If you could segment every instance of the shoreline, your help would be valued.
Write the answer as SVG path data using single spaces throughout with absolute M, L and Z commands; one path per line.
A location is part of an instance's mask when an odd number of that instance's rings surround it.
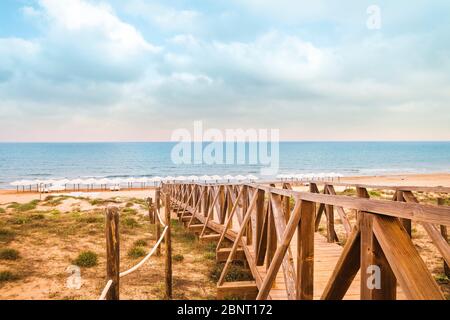
M 111 191 L 107 189 L 88 189 L 72 190 L 44 193 L 39 193 L 35 191 L 21 191 L 17 192 L 16 189 L 6 189 L 0 190 L 0 204 L 5 204 L 15 202 L 21 203 L 31 201 L 37 199 L 43 199 L 48 196 L 66 194 L 75 196 L 104 199 L 115 197 L 129 197 L 144 198 L 154 195 L 155 186 L 150 186 L 145 188 L 122 189 L 119 191 Z M 450 173 L 414 174 L 415 174 L 359 176 L 352 176 L 341 178 L 340 182 L 344 183 L 367 184 L 385 186 L 411 186 L 434 187 L 450 187 Z

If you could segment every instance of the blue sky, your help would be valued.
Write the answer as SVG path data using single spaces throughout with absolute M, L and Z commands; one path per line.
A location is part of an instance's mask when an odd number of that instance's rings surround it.
M 136 141 L 169 140 L 172 131 L 178 128 L 192 128 L 194 120 L 203 120 L 206 127 L 223 129 L 244 128 L 279 128 L 282 140 L 450 140 L 450 42 L 449 1 L 353 1 L 222 0 L 176 1 L 15 0 L 1 0 L 0 8 L 0 141 Z M 370 4 L 380 8 L 381 29 L 369 29 L 366 24 Z

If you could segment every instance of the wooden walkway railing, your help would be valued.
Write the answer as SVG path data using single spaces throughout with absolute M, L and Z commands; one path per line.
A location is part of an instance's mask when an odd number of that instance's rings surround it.
M 201 240 L 217 240 L 217 259 L 226 262 L 217 285 L 219 298 L 229 294 L 237 294 L 248 298 L 267 299 L 338 299 L 349 298 L 372 299 L 444 299 L 443 294 L 411 240 L 411 222 L 421 224 L 446 262 L 450 265 L 450 248 L 444 231 L 450 224 L 450 207 L 418 203 L 412 191 L 450 192 L 450 188 L 404 187 L 357 185 L 309 180 L 309 192 L 293 191 L 290 183 L 284 182 L 277 188 L 274 183 L 266 184 L 165 184 L 162 189 L 171 196 L 173 208 L 188 229 L 198 233 Z M 226 282 L 225 278 L 233 261 L 246 259 L 255 281 Z M 368 188 L 395 190 L 393 200 L 380 200 L 370 199 Z M 337 239 L 334 223 L 335 211 L 339 216 L 345 230 L 346 240 L 343 248 L 334 243 Z M 335 185 L 357 188 L 356 196 L 336 195 Z M 326 218 L 326 240 L 316 232 L 322 216 Z M 352 223 L 346 214 L 349 209 L 357 211 L 357 219 Z M 436 225 L 442 227 L 440 232 Z
M 161 207 L 161 193 L 159 187 L 155 193 L 155 201 L 154 205 L 151 197 L 147 199 L 149 211 L 149 222 L 156 225 L 156 242 L 147 255 L 137 264 L 126 271 L 120 272 L 120 246 L 119 223 L 119 210 L 115 207 L 106 207 L 106 222 L 105 222 L 107 265 L 107 282 L 98 300 L 119 300 L 120 282 L 120 278 L 124 277 L 136 271 L 148 261 L 155 253 L 159 255 L 162 242 L 165 240 L 165 278 L 166 298 L 172 299 L 172 254 L 170 216 L 171 212 L 170 207 L 171 207 L 169 194 L 163 194 L 165 218 L 163 222 L 160 211 Z M 161 233 L 161 225 L 163 229 Z

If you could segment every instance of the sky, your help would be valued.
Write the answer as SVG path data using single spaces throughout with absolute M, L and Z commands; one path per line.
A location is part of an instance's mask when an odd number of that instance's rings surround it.
M 202 121 L 205 128 L 230 129 L 279 129 L 281 140 L 450 140 L 450 1 L 389 1 L 213 0 L 120 1 L 72 0 L 1 0 L 0 5 L 0 141 L 169 141 L 173 131 L 180 128 L 192 130 L 194 121 Z

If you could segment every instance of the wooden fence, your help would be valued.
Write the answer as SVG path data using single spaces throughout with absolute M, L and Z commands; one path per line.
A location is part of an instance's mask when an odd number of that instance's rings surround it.
M 358 278 L 358 299 L 395 299 L 399 297 L 410 299 L 444 299 L 443 294 L 411 240 L 411 223 L 421 224 L 446 263 L 450 265 L 450 247 L 448 243 L 446 229 L 450 224 L 450 206 L 423 204 L 419 203 L 413 192 L 449 192 L 450 188 L 407 187 L 345 184 L 338 182 L 309 181 L 301 183 L 309 185 L 309 191 L 293 191 L 291 183 L 283 182 L 276 187 L 275 183 L 264 184 L 165 184 L 162 189 L 172 197 L 173 208 L 189 230 L 197 232 L 201 240 L 217 240 L 217 260 L 226 262 L 217 285 L 219 297 L 229 294 L 238 294 L 247 298 L 268 299 L 342 299 L 352 294 L 348 290 Z M 255 281 L 225 282 L 226 276 L 234 260 L 246 260 Z M 393 190 L 393 198 L 389 200 L 370 199 L 370 188 Z M 356 196 L 337 195 L 334 186 L 356 187 Z M 345 231 L 345 239 L 339 239 L 335 229 L 334 213 L 337 213 Z M 316 233 L 323 216 L 326 220 L 326 240 Z M 369 285 L 378 269 L 381 286 Z M 352 222 L 347 215 L 350 209 L 356 212 L 357 219 Z M 342 247 L 334 243 L 338 240 L 346 244 Z M 338 253 L 335 260 L 330 259 L 334 252 Z M 325 279 L 323 274 L 330 274 Z
M 98 300 L 119 300 L 120 283 L 120 279 L 136 271 L 150 259 L 154 254 L 159 255 L 162 242 L 165 240 L 165 278 L 166 298 L 172 299 L 172 255 L 171 234 L 170 217 L 171 211 L 170 209 L 171 205 L 170 194 L 163 193 L 165 217 L 164 221 L 160 215 L 161 203 L 161 193 L 159 187 L 155 192 L 155 201 L 154 205 L 151 197 L 147 199 L 149 211 L 149 220 L 151 224 L 156 224 L 156 242 L 147 255 L 137 264 L 126 271 L 120 272 L 120 244 L 119 221 L 119 210 L 115 207 L 107 207 L 105 211 L 106 213 L 106 219 L 105 227 L 107 264 L 106 269 L 107 282 Z

